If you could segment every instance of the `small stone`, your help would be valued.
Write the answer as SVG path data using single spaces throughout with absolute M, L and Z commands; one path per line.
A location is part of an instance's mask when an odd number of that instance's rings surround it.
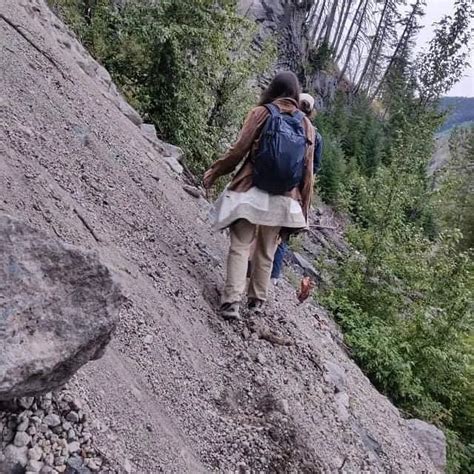
M 324 379 L 328 382 L 333 384 L 336 392 L 341 392 L 345 389 L 346 383 L 346 374 L 344 368 L 332 362 L 325 362 L 325 370 Z
M 40 472 L 42 474 L 56 474 L 56 470 L 53 468 L 49 466 L 43 466 L 43 467 Z
M 68 441 L 75 441 L 77 438 L 76 431 L 75 433 L 74 429 L 70 429 L 67 434 L 67 437 Z
M 6 472 L 16 472 L 18 469 L 18 467 L 23 468 L 27 465 L 28 461 L 28 455 L 27 457 L 28 449 L 25 447 L 18 447 L 13 445 L 9 445 L 4 449 L 4 454 L 6 461 L 6 466 L 9 470 Z
M 261 353 L 259 353 L 256 358 L 257 362 L 263 365 L 267 362 L 266 357 Z
M 77 412 L 73 411 L 70 411 L 66 416 L 66 420 L 70 422 L 71 423 L 75 424 L 79 422 L 80 418 Z
M 125 460 L 122 467 L 127 474 L 131 474 L 133 469 L 131 464 L 129 460 L 127 459 L 125 459 Z
M 203 194 L 201 190 L 200 189 L 193 186 L 185 185 L 183 185 L 183 188 L 185 192 L 192 196 L 196 198 L 200 198 Z
M 35 461 L 39 461 L 42 457 L 43 453 L 40 447 L 38 446 L 34 446 L 28 450 L 28 458 L 31 460 Z
M 44 457 L 44 461 L 47 465 L 52 466 L 54 465 L 54 455 L 51 453 L 50 453 Z
M 27 466 L 27 471 L 33 472 L 35 473 L 42 472 L 42 470 L 44 466 L 43 462 L 36 460 L 30 460 Z
M 27 430 L 29 423 L 29 421 L 28 420 L 24 420 L 16 427 L 17 432 L 23 432 Z
M 144 344 L 149 345 L 153 343 L 153 337 L 152 335 L 149 335 L 145 336 L 144 340 Z
M 39 431 L 42 433 L 46 433 L 50 431 L 50 429 L 47 424 L 42 423 L 39 427 Z
M 76 441 L 74 441 L 68 444 L 68 451 L 71 455 L 80 451 L 80 443 Z
M 71 408 L 77 411 L 82 410 L 83 408 L 83 404 L 81 400 L 77 398 L 74 398 L 70 403 Z
M 15 436 L 14 441 L 14 445 L 17 447 L 22 447 L 27 446 L 31 439 L 31 438 L 27 433 L 23 432 L 18 432 Z
M 286 415 L 289 413 L 289 405 L 288 400 L 284 399 L 279 399 L 281 400 L 278 400 L 276 405 L 278 410 L 282 413 Z
M 31 408 L 34 403 L 35 400 L 34 397 L 25 397 L 18 399 L 18 405 L 23 408 L 23 409 L 28 410 Z
M 98 458 L 92 458 L 87 461 L 87 466 L 91 471 L 96 472 L 100 470 L 101 466 L 101 460 Z
M 28 434 L 33 437 L 34 436 L 37 434 L 37 430 L 35 426 L 30 426 L 27 431 Z
M 60 417 L 58 415 L 54 414 L 50 414 L 45 417 L 44 420 L 43 420 L 46 425 L 50 427 L 55 427 L 60 425 L 61 423 Z
M 57 456 L 54 460 L 54 465 L 56 466 L 60 466 L 65 464 L 66 462 L 66 458 L 63 456 Z

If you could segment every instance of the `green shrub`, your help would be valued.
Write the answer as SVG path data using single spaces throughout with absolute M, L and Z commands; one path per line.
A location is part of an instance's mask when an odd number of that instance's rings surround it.
M 233 139 L 246 113 L 255 102 L 258 94 L 254 78 L 265 71 L 273 61 L 275 52 L 272 42 L 264 45 L 262 53 L 256 53 L 250 46 L 256 30 L 254 23 L 236 14 L 236 0 L 196 0 L 128 1 L 122 9 L 113 8 L 107 0 L 97 0 L 85 20 L 83 2 L 68 0 L 51 0 L 53 7 L 69 21 L 93 54 L 109 71 L 128 99 L 146 118 L 154 123 L 161 137 L 184 148 L 191 169 L 201 173 Z

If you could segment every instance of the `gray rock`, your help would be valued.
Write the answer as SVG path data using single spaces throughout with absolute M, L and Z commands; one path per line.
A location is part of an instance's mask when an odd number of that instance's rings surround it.
M 345 389 L 346 383 L 346 377 L 344 368 L 332 362 L 326 362 L 324 365 L 326 371 L 324 375 L 325 380 L 329 383 L 333 384 L 337 392 L 341 392 Z
M 29 410 L 32 406 L 33 405 L 35 400 L 34 397 L 25 397 L 18 399 L 18 405 L 22 408 L 26 410 Z
M 80 444 L 78 441 L 74 441 L 68 444 L 68 450 L 70 454 L 73 454 L 79 452 L 81 448 L 80 449 Z
M 82 365 L 101 356 L 110 339 L 118 318 L 118 309 L 122 300 L 121 294 L 108 269 L 101 264 L 96 255 L 59 242 L 6 215 L 0 215 L 0 293 L 4 301 L 0 313 L 0 400 L 29 396 L 49 391 L 63 385 Z
M 14 445 L 17 447 L 22 447 L 27 446 L 30 441 L 31 441 L 31 437 L 26 433 L 23 431 L 19 431 L 15 436 L 14 441 Z
M 8 445 L 4 451 L 5 461 L 4 459 L 5 470 L 0 472 L 22 473 L 28 462 L 28 457 L 27 455 L 28 451 L 28 447 L 19 447 L 12 445 Z
M 78 413 L 74 411 L 70 411 L 66 416 L 66 420 L 71 423 L 78 423 L 80 418 L 79 417 Z
M 43 454 L 41 448 L 37 445 L 28 450 L 28 458 L 31 460 L 35 461 L 39 461 L 41 458 Z
M 183 188 L 185 192 L 186 192 L 192 196 L 199 199 L 201 197 L 203 197 L 203 194 L 201 190 L 200 189 L 193 186 L 185 185 L 183 185 Z
M 22 432 L 27 431 L 28 426 L 29 424 L 28 420 L 24 420 L 16 427 L 17 432 Z
M 152 124 L 140 124 L 140 129 L 144 137 L 148 139 L 149 141 L 153 143 L 157 143 L 158 139 L 156 129 L 154 125 Z
M 41 472 L 42 468 L 44 467 L 44 463 L 40 461 L 34 460 L 30 460 L 27 466 L 27 471 L 34 472 L 36 473 Z
M 184 170 L 182 166 L 176 158 L 172 156 L 163 156 L 163 159 L 165 163 L 169 166 L 171 170 L 177 174 L 182 174 Z
M 319 273 L 310 262 L 307 261 L 303 256 L 296 252 L 293 252 L 293 260 L 298 266 L 302 268 L 305 275 L 312 277 L 318 280 L 320 279 L 320 275 Z
M 425 451 L 435 466 L 440 472 L 444 472 L 446 467 L 446 438 L 443 432 L 433 425 L 418 419 L 413 419 L 405 421 L 410 430 L 412 436 Z
M 79 60 L 77 63 L 79 66 L 88 76 L 93 77 L 95 76 L 98 68 L 98 63 L 91 59 L 89 60 L 85 59 L 83 60 Z
M 110 75 L 108 71 L 102 66 L 98 65 L 96 72 L 96 75 L 100 81 L 106 85 L 108 87 L 110 87 L 112 80 Z
M 278 410 L 282 413 L 286 415 L 289 413 L 289 404 L 287 400 L 285 399 L 281 399 L 277 401 L 276 406 Z
M 136 110 L 128 104 L 128 102 L 122 97 L 120 97 L 118 101 L 118 107 L 121 112 L 133 123 L 138 126 L 140 126 L 143 122 L 142 118 Z
M 56 414 L 50 414 L 45 417 L 43 421 L 48 427 L 55 427 L 60 425 L 61 424 L 61 420 L 59 416 Z
M 174 145 L 158 140 L 156 144 L 155 143 L 155 148 L 161 155 L 175 158 L 179 163 L 183 163 L 184 159 L 184 153 L 182 149 Z
M 68 442 L 69 441 L 74 441 L 78 438 L 77 437 L 75 430 L 71 428 L 68 432 L 67 435 Z
M 84 464 L 82 460 L 79 456 L 73 456 L 69 458 L 67 462 L 68 468 L 67 470 L 68 474 L 90 474 L 91 472 Z
M 78 411 L 78 410 L 82 410 L 83 406 L 83 404 L 81 400 L 77 398 L 74 398 L 70 403 L 71 408 Z
M 261 353 L 258 353 L 256 357 L 256 361 L 261 364 L 263 365 L 266 364 L 267 361 L 265 356 Z
M 339 392 L 335 394 L 335 398 L 336 410 L 341 421 L 345 423 L 345 422 L 349 421 L 350 417 L 349 407 L 350 407 L 349 399 L 349 395 L 345 392 Z

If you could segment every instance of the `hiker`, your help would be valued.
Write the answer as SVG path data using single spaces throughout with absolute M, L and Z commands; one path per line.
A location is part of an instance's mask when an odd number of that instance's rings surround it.
M 284 259 L 288 249 L 288 243 L 286 239 L 281 239 L 274 256 L 273 267 L 272 266 L 271 279 L 272 283 L 276 286 L 278 285 L 283 266 Z M 301 111 L 305 113 L 308 118 L 312 120 L 316 114 L 314 106 L 315 102 L 314 98 L 310 94 L 302 93 L 299 97 L 299 107 Z M 323 139 L 319 132 L 315 129 L 316 136 L 315 139 L 314 155 L 313 160 L 313 174 L 316 176 L 319 171 L 321 165 L 322 155 Z
M 310 120 L 298 109 L 300 85 L 296 76 L 289 71 L 277 74 L 262 94 L 259 105 L 248 114 L 236 143 L 205 172 L 203 181 L 206 188 L 210 188 L 218 177 L 231 173 L 243 160 L 243 165 L 216 202 L 214 228 L 218 230 L 230 227 L 230 248 L 227 261 L 227 275 L 221 301 L 220 313 L 226 319 L 239 319 L 240 302 L 245 289 L 249 253 L 252 242 L 256 239 L 248 291 L 248 310 L 257 313 L 262 312 L 266 296 L 274 256 L 280 234 L 289 230 L 293 232 L 306 228 L 313 187 L 313 163 L 315 132 Z

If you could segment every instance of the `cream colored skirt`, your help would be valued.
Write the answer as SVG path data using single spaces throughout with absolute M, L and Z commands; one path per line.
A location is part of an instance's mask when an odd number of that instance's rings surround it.
M 216 202 L 211 216 L 214 230 L 221 230 L 226 228 L 239 219 L 245 219 L 252 223 L 257 225 L 274 226 L 303 229 L 307 227 L 306 220 L 299 202 L 287 196 L 271 195 L 255 187 L 253 187 L 245 192 L 241 192 L 231 191 L 226 188 L 219 197 Z

